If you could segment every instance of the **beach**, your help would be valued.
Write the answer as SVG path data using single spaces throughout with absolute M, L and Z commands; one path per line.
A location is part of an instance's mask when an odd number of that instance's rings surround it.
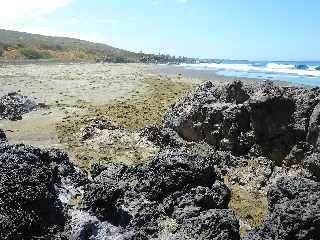
M 39 63 L 31 62 L 16 64 L 3 64 L 0 68 L 0 96 L 15 92 L 41 103 L 44 107 L 23 115 L 23 119 L 18 121 L 0 120 L 0 129 L 4 130 L 10 144 L 19 143 L 28 144 L 42 148 L 59 148 L 65 151 L 76 166 L 88 174 L 93 164 L 100 162 L 113 162 L 125 164 L 132 166 L 149 161 L 158 154 L 161 149 L 151 140 L 143 136 L 149 131 L 163 125 L 163 120 L 166 112 L 176 99 L 188 92 L 194 90 L 201 84 L 208 81 L 220 86 L 229 84 L 240 79 L 244 85 L 257 87 L 265 83 L 264 79 L 245 78 L 221 76 L 212 71 L 189 69 L 174 65 L 119 64 L 43 62 Z M 265 193 L 257 193 L 241 189 L 229 182 L 229 178 L 225 178 L 225 183 L 231 189 L 232 197 L 229 205 L 241 220 L 240 232 L 243 234 L 252 227 L 261 222 L 267 211 L 267 201 Z M 274 86 L 289 87 L 297 87 L 302 85 L 281 81 L 274 81 Z M 207 155 L 205 151 L 195 148 L 197 153 Z M 192 149 L 192 143 L 188 148 Z
M 75 116 L 90 115 L 97 111 L 109 110 L 110 117 L 126 127 L 142 127 L 146 124 L 154 124 L 158 122 L 169 104 L 173 103 L 176 97 L 206 81 L 211 81 L 217 84 L 224 84 L 239 80 L 250 85 L 258 85 L 264 82 L 260 79 L 219 76 L 213 71 L 207 71 L 188 69 L 173 65 L 116 64 L 76 63 L 61 63 L 57 62 L 9 64 L 3 64 L 0 68 L 0 79 L 1 85 L 0 96 L 10 92 L 17 92 L 47 105 L 48 107 L 25 115 L 22 121 L 13 122 L 6 120 L 0 121 L 0 128 L 6 129 L 9 140 L 13 143 L 22 143 L 45 147 L 63 147 L 57 133 L 57 125 L 61 126 L 65 118 L 69 119 Z M 162 113 L 150 116 L 150 112 L 141 112 L 137 115 L 142 118 L 129 121 L 134 116 L 138 114 L 127 112 L 119 115 L 119 107 L 124 110 L 122 106 L 128 104 L 141 106 L 140 110 L 151 106 Z M 300 84 L 294 84 L 282 81 L 275 82 L 282 86 L 297 86 Z M 154 96 L 154 93 L 160 93 L 160 95 Z

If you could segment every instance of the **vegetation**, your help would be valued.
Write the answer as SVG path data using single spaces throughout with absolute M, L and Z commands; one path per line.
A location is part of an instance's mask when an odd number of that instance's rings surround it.
M 51 59 L 49 58 L 68 60 L 87 60 L 101 62 L 128 63 L 131 62 L 154 63 L 170 63 L 193 62 L 198 60 L 184 57 L 178 57 L 161 54 L 154 54 L 136 53 L 112 47 L 105 44 L 97 43 L 76 39 L 64 37 L 55 37 L 5 30 L 0 30 L 0 57 L 8 59 Z
M 95 149 L 92 145 L 85 142 L 80 142 L 76 136 L 79 132 L 81 128 L 87 125 L 89 120 L 95 117 L 107 117 L 129 131 L 141 128 L 147 125 L 154 124 L 161 124 L 166 109 L 175 101 L 176 97 L 194 88 L 193 84 L 181 83 L 171 79 L 164 79 L 152 76 L 146 76 L 143 82 L 150 87 L 150 95 L 143 92 L 137 92 L 137 100 L 130 100 L 116 101 L 112 103 L 100 106 L 92 105 L 83 102 L 83 109 L 86 114 L 73 114 L 66 117 L 62 122 L 57 125 L 57 131 L 60 142 L 66 145 L 68 151 L 74 156 L 78 166 L 84 170 L 89 170 L 92 161 L 101 161 L 114 160 L 123 157 L 123 160 L 128 159 L 124 156 L 129 153 L 137 153 L 137 149 L 130 145 L 124 145 L 123 142 L 115 142 L 104 149 Z M 137 162 L 141 161 L 141 156 L 137 155 L 129 157 L 130 161 Z

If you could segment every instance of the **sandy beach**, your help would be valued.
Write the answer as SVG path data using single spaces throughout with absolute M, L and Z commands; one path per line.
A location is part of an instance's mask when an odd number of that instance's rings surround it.
M 217 84 L 224 84 L 239 79 L 234 77 L 225 77 L 217 75 L 212 71 L 191 70 L 176 66 L 132 64 L 110 64 L 46 62 L 36 63 L 32 62 L 16 64 L 3 63 L 0 68 L 0 79 L 1 85 L 0 96 L 10 92 L 18 92 L 48 106 L 48 108 L 29 113 L 20 121 L 13 122 L 5 120 L 0 120 L 0 127 L 6 130 L 10 143 L 22 143 L 45 147 L 63 147 L 57 133 L 57 125 L 61 126 L 63 119 L 89 114 L 98 109 L 108 109 L 110 113 L 110 106 L 118 106 L 128 104 L 152 105 L 151 101 L 142 102 L 153 94 L 155 89 L 157 93 L 161 92 L 164 101 L 160 102 L 153 96 L 157 108 L 161 107 L 162 115 L 167 105 L 174 102 L 174 98 L 186 91 L 194 88 L 202 82 L 210 80 Z M 130 114 L 116 117 L 115 121 L 119 121 L 127 127 L 131 127 Z M 246 84 L 261 84 L 263 80 L 259 79 L 240 78 Z M 142 113 L 141 118 L 146 119 L 145 123 L 156 123 L 157 119 L 150 119 L 150 113 Z M 286 86 L 295 84 L 278 81 L 277 84 Z M 144 121 L 140 121 L 140 126 L 132 127 L 142 127 Z M 167 91 L 162 90 L 167 87 L 172 88 Z M 110 114 L 114 118 L 115 112 Z

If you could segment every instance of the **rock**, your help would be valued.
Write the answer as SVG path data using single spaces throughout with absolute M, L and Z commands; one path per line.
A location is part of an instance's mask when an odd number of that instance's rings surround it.
M 299 142 L 294 146 L 284 160 L 283 165 L 287 167 L 289 167 L 293 165 L 298 165 L 302 167 L 304 158 L 313 152 L 314 151 L 313 147 L 309 144 L 305 142 Z
M 270 81 L 266 81 L 261 84 L 245 86 L 238 82 L 226 85 L 216 85 L 212 82 L 206 82 L 195 90 L 181 97 L 170 107 L 165 116 L 163 129 L 170 129 L 179 135 L 170 134 L 181 144 L 176 146 L 189 152 L 194 146 L 207 145 L 207 151 L 203 151 L 204 156 L 212 156 L 220 171 L 225 177 L 226 181 L 232 192 L 231 204 L 246 227 L 253 227 L 261 221 L 266 212 L 266 193 L 271 183 L 275 182 L 278 177 L 289 175 L 319 180 L 319 164 L 317 152 L 319 129 L 317 104 L 320 104 L 320 88 L 281 87 Z M 188 207 L 194 212 L 199 212 L 199 208 L 193 203 Z M 187 214 L 184 209 L 173 209 L 179 213 Z M 264 206 L 253 206 L 260 203 Z
M 305 158 L 303 162 L 303 167 L 307 170 L 308 170 L 311 175 L 317 179 L 320 180 L 320 153 L 313 153 Z
M 227 85 L 226 88 L 226 102 L 228 102 L 238 104 L 244 103 L 246 101 L 250 98 L 249 94 L 243 89 L 243 85 L 241 81 L 236 81 L 232 83 Z
M 318 87 L 312 89 L 288 87 L 283 88 L 275 85 L 271 82 L 267 81 L 260 86 L 244 87 L 239 81 L 225 86 L 215 86 L 210 82 L 203 84 L 196 90 L 178 99 L 176 103 L 167 111 L 164 123 L 164 128 L 170 128 L 178 133 L 186 142 L 205 142 L 212 146 L 217 150 L 225 151 L 229 151 L 236 155 L 244 155 L 255 153 L 256 157 L 264 156 L 274 161 L 277 165 L 281 166 L 284 159 L 295 145 L 300 142 L 306 142 L 308 127 L 310 132 L 314 132 L 313 135 L 317 135 L 317 124 L 316 117 L 317 111 L 315 111 L 311 119 L 309 128 L 309 119 L 315 107 L 320 101 L 320 91 Z M 315 127 L 311 127 L 314 121 Z
M 88 161 L 86 153 L 87 149 L 87 146 L 92 146 L 91 155 L 96 155 L 98 159 L 107 159 L 113 161 L 130 163 L 131 164 L 136 164 L 147 161 L 159 152 L 159 146 L 157 146 L 155 142 L 150 141 L 145 130 L 127 129 L 118 127 L 117 124 L 104 117 L 96 117 L 88 120 L 84 127 L 82 127 L 73 140 L 84 151 L 81 151 L 81 165 L 89 170 L 91 165 L 97 160 L 93 158 Z
M 20 120 L 22 119 L 22 115 L 30 112 L 39 106 L 38 105 L 35 101 L 34 101 L 25 96 L 23 96 L 15 92 L 12 92 L 0 98 L 0 119 L 8 119 L 13 121 Z
M 122 197 L 123 197 L 124 191 L 117 183 L 112 181 L 108 179 L 108 180 L 104 179 L 104 182 L 101 182 L 102 178 L 101 180 L 91 184 L 84 190 L 88 193 L 84 195 L 83 200 L 86 205 L 86 209 L 87 209 L 95 213 L 96 216 L 103 221 L 107 221 L 111 222 L 116 225 L 118 224 L 118 210 L 116 206 L 117 200 Z
M 315 68 L 315 70 L 320 71 L 320 66 L 319 66 Z
M 309 126 L 308 131 L 307 139 L 309 143 L 318 148 L 319 148 L 320 142 L 320 126 L 319 128 L 320 122 L 320 104 L 318 104 L 314 109 L 314 110 L 310 118 Z
M 294 144 L 297 140 L 293 128 L 293 119 L 292 117 L 295 109 L 294 100 L 281 95 L 270 93 L 266 94 L 257 94 L 251 99 L 249 104 L 250 108 L 251 121 L 251 125 L 255 135 L 255 142 L 260 145 L 265 155 L 269 157 L 277 163 L 278 163 L 287 155 Z
M 104 129 L 111 130 L 119 129 L 119 126 L 115 123 L 109 119 L 102 117 L 94 117 L 96 118 L 88 119 L 88 124 L 84 127 L 80 129 L 80 134 L 79 132 L 82 142 L 91 138 L 96 134 L 97 134 L 102 130 L 106 130 Z
M 131 236 L 127 239 L 159 239 L 173 237 L 186 237 L 194 235 L 195 239 L 199 239 L 207 233 L 210 240 L 216 231 L 220 231 L 216 239 L 239 239 L 238 228 L 238 223 L 232 212 L 227 209 L 230 196 L 230 192 L 223 182 L 219 174 L 215 172 L 215 166 L 213 161 L 196 155 L 191 155 L 177 150 L 173 151 L 164 150 L 147 163 L 134 166 L 129 166 L 118 163 L 105 163 L 100 166 L 96 164 L 92 166 L 91 174 L 93 178 L 93 182 L 86 187 L 82 203 L 85 210 L 98 217 L 99 221 L 107 221 L 122 228 L 122 236 Z M 190 232 L 191 225 L 196 231 Z M 222 220 L 225 224 L 219 224 Z M 178 229 L 179 234 L 175 235 Z
M 188 218 L 178 218 L 177 222 L 180 226 L 175 234 L 166 239 L 193 239 L 202 240 L 206 239 L 219 240 L 240 240 L 240 237 L 238 233 L 239 225 L 238 221 L 232 211 L 228 210 L 220 210 L 212 209 L 208 211 L 202 212 L 197 216 L 191 216 Z
M 183 140 L 178 134 L 178 133 L 173 130 L 169 128 L 163 128 L 153 125 L 149 125 L 142 129 L 141 134 L 143 136 L 144 136 L 150 141 L 157 144 L 161 149 L 168 148 L 180 148 L 186 146 L 186 141 Z
M 0 239 L 34 239 L 38 238 L 51 239 L 59 239 L 64 228 L 65 222 L 67 217 L 60 199 L 59 193 L 62 177 L 67 175 L 74 170 L 66 155 L 60 151 L 54 150 L 43 150 L 29 146 L 21 145 L 10 145 L 6 143 L 0 143 Z
M 117 163 L 109 162 L 107 163 L 101 162 L 97 163 L 94 163 L 91 167 L 90 173 L 92 178 L 95 178 L 101 174 L 102 174 L 100 177 L 104 176 L 109 178 L 112 180 L 118 181 L 124 174 L 128 169 L 129 167 L 126 165 L 121 163 Z
M 260 157 L 247 160 L 243 160 L 239 161 L 237 165 L 229 170 L 228 175 L 231 182 L 232 180 L 232 184 L 237 184 L 250 192 L 255 192 L 264 189 L 268 185 L 269 179 L 271 176 L 273 171 L 274 165 L 271 160 L 264 157 Z
M 253 240 L 276 239 L 280 240 L 289 239 L 297 239 L 302 240 L 319 239 L 320 233 L 320 224 L 319 220 L 320 212 L 320 202 L 319 198 L 320 194 L 320 183 L 308 179 L 297 177 L 283 177 L 278 180 L 275 185 L 272 186 L 268 193 L 269 209 L 270 212 L 261 225 L 259 225 L 245 236 L 243 240 Z
M 214 167 L 214 162 L 195 155 L 190 155 L 182 153 L 166 151 L 160 154 L 148 164 L 148 171 L 138 175 L 141 183 L 141 190 L 147 193 L 150 199 L 155 200 L 159 200 L 164 199 L 167 195 L 180 190 L 186 187 L 203 186 L 211 186 L 217 178 Z
M 1 128 L 0 130 L 0 142 L 7 142 L 7 138 L 5 133 Z

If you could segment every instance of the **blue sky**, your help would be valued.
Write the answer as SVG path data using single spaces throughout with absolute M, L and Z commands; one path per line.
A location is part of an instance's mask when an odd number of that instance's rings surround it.
M 264 60 L 320 60 L 320 0 L 314 0 L 303 1 L 299 0 L 159 0 L 30 0 L 26 1 L 20 0 L 0 0 L 2 9 L 12 9 L 0 15 L 0 28 L 11 29 L 49 35 L 57 35 L 75 37 L 93 41 L 106 43 L 113 46 L 134 51 L 140 51 L 156 53 L 160 52 L 178 55 L 201 57 Z

